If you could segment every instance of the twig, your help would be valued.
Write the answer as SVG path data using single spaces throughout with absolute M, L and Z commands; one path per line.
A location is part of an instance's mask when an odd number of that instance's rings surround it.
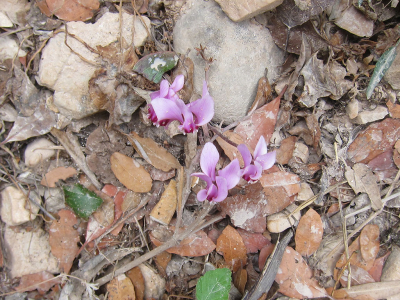
M 8 36 L 9 35 L 23 31 L 28 30 L 32 28 L 31 26 L 26 26 L 24 27 L 10 31 L 5 32 L 0 34 L 0 37 Z
M 215 127 L 209 124 L 208 123 L 208 128 L 217 135 L 221 138 L 226 142 L 235 147 L 236 147 L 239 145 L 235 143 L 228 138 Z

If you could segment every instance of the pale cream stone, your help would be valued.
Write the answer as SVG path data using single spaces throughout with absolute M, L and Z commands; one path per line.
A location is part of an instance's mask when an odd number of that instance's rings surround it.
M 39 208 L 28 200 L 26 196 L 19 190 L 13 186 L 7 186 L 1 193 L 1 218 L 3 222 L 10 226 L 16 226 L 35 219 L 38 212 Z
M 296 142 L 295 144 L 295 148 L 293 152 L 293 157 L 297 157 L 301 159 L 304 163 L 307 163 L 309 156 L 309 151 L 308 146 L 303 143 L 299 142 Z
M 300 185 L 301 190 L 300 191 L 297 196 L 296 201 L 306 201 L 310 199 L 310 198 L 314 196 L 314 194 L 309 184 L 304 182 L 303 181 Z
M 152 298 L 155 299 L 160 299 L 160 297 L 164 294 L 166 282 L 164 278 L 163 278 L 153 270 L 145 264 L 140 264 L 139 267 L 144 279 L 145 290 L 144 295 L 146 299 Z
M 288 217 L 292 211 L 293 212 L 298 206 L 295 204 L 291 204 L 284 210 L 278 213 L 271 215 L 267 217 L 267 229 L 272 233 L 277 233 L 282 232 L 288 228 L 297 224 L 301 216 L 300 210 L 294 214 L 289 218 Z
M 56 146 L 50 141 L 45 138 L 39 138 L 30 143 L 27 147 L 25 151 L 25 164 L 29 167 L 33 167 L 39 164 L 52 157 L 56 153 L 54 149 L 50 148 Z

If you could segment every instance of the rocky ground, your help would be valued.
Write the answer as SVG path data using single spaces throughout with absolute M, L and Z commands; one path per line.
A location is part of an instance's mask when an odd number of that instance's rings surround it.
M 114 1 L 2 0 L 0 7 L 0 164 L 1 176 L 0 297 L 6 299 L 259 299 L 332 297 L 336 299 L 398 299 L 400 295 L 400 239 L 399 232 L 400 182 L 400 55 L 396 55 L 400 38 L 400 17 L 398 1 L 362 1 L 286 0 L 253 2 L 217 0 L 130 0 Z M 223 198 L 212 198 L 205 181 L 191 174 L 203 172 L 216 183 L 217 195 L 223 195 L 222 179 L 231 182 L 235 162 L 241 173 Z M 179 111 L 171 124 L 164 126 L 158 106 L 155 91 L 165 101 L 180 103 Z M 268 145 L 268 153 L 276 152 L 276 158 L 250 179 L 246 174 L 261 164 L 266 151 L 260 144 L 263 138 Z M 201 123 L 212 110 L 207 101 L 211 96 L 214 109 L 212 119 Z M 209 192 L 207 201 L 198 201 L 205 189 Z M 242 147 L 250 150 L 247 160 Z M 198 125 L 193 132 L 185 126 Z M 210 167 L 217 176 L 207 173 Z M 192 117 L 194 123 L 184 123 Z

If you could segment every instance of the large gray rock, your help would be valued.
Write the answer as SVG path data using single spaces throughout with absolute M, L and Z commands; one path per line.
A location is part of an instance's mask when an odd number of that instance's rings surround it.
M 188 0 L 174 28 L 174 40 L 175 52 L 186 53 L 187 49 L 191 49 L 189 56 L 193 61 L 195 66 L 194 75 L 194 85 L 196 92 L 201 93 L 204 76 L 205 63 L 193 48 L 201 46 L 207 47 L 205 52 L 207 56 L 211 56 L 214 60 L 209 71 L 209 91 L 215 102 L 215 121 L 223 121 L 231 123 L 244 116 L 254 99 L 256 93 L 258 81 L 265 73 L 265 68 L 268 68 L 268 78 L 271 82 L 279 74 L 278 70 L 283 61 L 284 53 L 274 43 L 269 30 L 249 20 L 237 23 L 230 20 L 214 0 Z
M 398 90 L 400 90 L 400 56 L 399 54 L 400 50 L 400 46 L 397 46 L 397 54 L 392 64 L 385 74 L 384 79 L 391 85 L 393 89 Z

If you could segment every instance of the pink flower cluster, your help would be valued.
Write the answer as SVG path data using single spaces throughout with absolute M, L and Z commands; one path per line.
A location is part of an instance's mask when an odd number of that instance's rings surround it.
M 179 98 L 177 92 L 183 88 L 184 82 L 184 75 L 178 75 L 170 86 L 167 80 L 161 81 L 159 91 L 149 94 L 152 100 L 148 107 L 148 118 L 157 126 L 168 126 L 172 121 L 176 120 L 180 122 L 179 129 L 185 133 L 190 133 L 196 131 L 199 127 L 208 123 L 214 117 L 214 102 L 208 91 L 206 82 L 204 80 L 202 97 L 196 101 L 186 104 Z
M 197 199 L 200 201 L 208 200 L 214 202 L 221 202 L 228 196 L 228 190 L 237 185 L 242 178 L 250 183 L 256 182 L 262 176 L 262 171 L 270 168 L 274 165 L 276 158 L 276 151 L 267 153 L 267 146 L 264 138 L 262 135 L 257 144 L 253 156 L 250 152 L 246 145 L 242 144 L 237 147 L 243 158 L 244 164 L 244 168 L 241 170 L 238 159 L 234 159 L 231 163 L 224 168 L 218 171 L 218 175 L 216 175 L 216 166 L 219 159 L 219 153 L 215 146 L 211 143 L 206 143 L 201 154 L 200 165 L 203 172 L 201 173 L 194 173 L 190 176 L 195 176 L 205 181 L 207 185 L 206 188 L 198 192 Z

